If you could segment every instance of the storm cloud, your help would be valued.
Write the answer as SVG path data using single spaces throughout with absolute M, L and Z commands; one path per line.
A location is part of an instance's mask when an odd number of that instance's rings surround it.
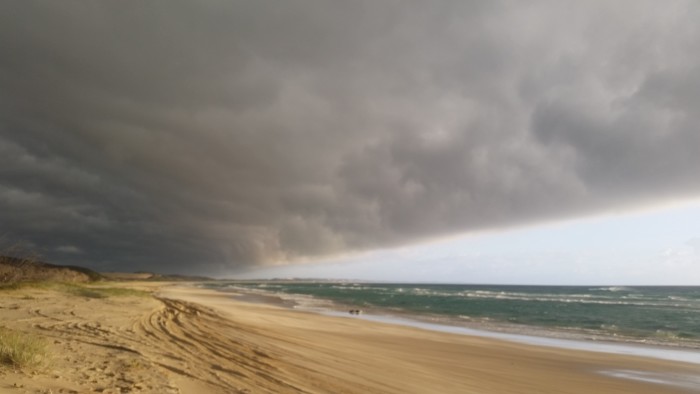
M 693 1 L 476 1 L 224 1 L 78 2 L 5 1 L 0 4 L 0 235 L 36 247 L 51 261 L 83 264 L 103 270 L 149 269 L 173 272 L 224 273 L 258 264 L 286 263 L 357 251 L 403 245 L 449 235 L 568 218 L 698 196 L 700 192 L 700 24 L 700 4 Z

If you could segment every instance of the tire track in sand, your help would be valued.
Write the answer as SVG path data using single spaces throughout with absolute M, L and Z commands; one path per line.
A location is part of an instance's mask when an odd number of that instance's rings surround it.
M 136 365 L 140 368 L 107 368 L 88 361 L 89 355 L 85 357 L 81 371 L 87 381 L 106 387 L 122 387 L 121 392 L 137 391 L 142 392 L 178 392 L 174 380 L 184 377 L 210 387 L 212 392 L 231 393 L 308 393 L 305 389 L 281 377 L 290 375 L 280 368 L 279 358 L 269 353 L 275 348 L 261 348 L 257 343 L 261 340 L 256 332 L 221 316 L 208 308 L 182 301 L 156 297 L 160 305 L 148 313 L 137 318 L 130 327 L 115 327 L 105 323 L 85 321 L 73 316 L 63 319 L 53 319 L 36 326 L 52 336 L 84 346 L 75 352 L 85 352 L 85 346 L 97 346 L 108 349 L 112 355 L 111 364 Z M 164 379 L 148 382 L 149 374 L 139 373 L 139 369 L 148 371 L 153 368 L 159 369 Z

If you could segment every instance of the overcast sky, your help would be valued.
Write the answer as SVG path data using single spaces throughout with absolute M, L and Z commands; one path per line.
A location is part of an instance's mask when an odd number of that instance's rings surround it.
M 648 208 L 700 197 L 700 3 L 693 1 L 411 1 L 407 0 L 329 1 L 20 1 L 0 1 L 0 236 L 6 244 L 21 243 L 40 252 L 47 261 L 84 265 L 101 270 L 149 270 L 218 275 L 283 264 L 299 264 L 431 242 L 448 237 L 537 226 Z

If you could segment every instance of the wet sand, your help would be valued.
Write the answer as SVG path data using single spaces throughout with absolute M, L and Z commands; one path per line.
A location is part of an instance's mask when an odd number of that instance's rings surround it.
M 63 294 L 48 290 L 27 289 L 0 292 L 0 326 L 47 337 L 51 356 L 45 366 L 33 371 L 16 371 L 8 367 L 0 367 L 0 392 L 17 393 L 73 392 L 212 393 L 590 393 L 682 393 L 697 392 L 692 383 L 700 373 L 698 365 L 631 356 L 537 346 L 494 339 L 446 333 L 345 317 L 324 316 L 271 305 L 238 301 L 223 293 L 191 287 L 136 283 L 119 286 L 151 286 L 157 297 L 114 297 L 95 299 Z M 669 385 L 669 381 L 680 381 L 681 385 Z

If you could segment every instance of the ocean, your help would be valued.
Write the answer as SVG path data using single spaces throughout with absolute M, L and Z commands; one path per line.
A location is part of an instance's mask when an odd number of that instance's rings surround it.
M 485 285 L 411 284 L 395 284 L 335 282 L 271 282 L 226 282 L 210 283 L 205 286 L 224 291 L 242 292 L 252 296 L 278 298 L 289 307 L 320 312 L 346 313 L 352 309 L 361 309 L 366 314 L 376 316 L 389 316 L 449 326 L 458 326 L 487 331 L 581 340 L 598 340 L 649 344 L 694 349 L 700 349 L 700 287 L 612 287 L 580 286 L 507 286 Z

